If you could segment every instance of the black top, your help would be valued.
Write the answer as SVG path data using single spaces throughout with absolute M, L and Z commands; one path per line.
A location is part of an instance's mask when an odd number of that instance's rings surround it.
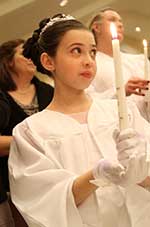
M 2 91 L 1 93 L 0 91 L 0 134 L 3 135 L 12 135 L 12 131 L 15 126 L 29 116 L 24 112 L 24 111 L 14 100 L 7 92 Z M 42 82 L 35 77 L 34 77 L 32 81 L 34 84 L 36 88 L 36 93 L 38 101 L 39 108 L 39 112 L 40 111 L 47 107 L 48 105 L 51 101 L 53 96 L 54 90 L 51 86 L 47 84 Z M 3 185 L 5 190 L 9 191 L 8 173 L 8 169 L 7 165 L 8 157 L 6 156 L 4 157 L 0 157 L 0 176 L 2 179 L 2 185 L 0 181 L 0 202 L 4 201 L 5 197 L 4 193 L 1 186 Z

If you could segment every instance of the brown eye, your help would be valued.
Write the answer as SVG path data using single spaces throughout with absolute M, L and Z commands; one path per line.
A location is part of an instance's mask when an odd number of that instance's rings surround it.
M 92 49 L 94 50 L 91 50 L 91 56 L 94 60 L 96 56 L 96 49 Z
M 76 54 L 80 54 L 81 52 L 81 48 L 77 47 L 73 49 L 72 52 L 72 53 Z

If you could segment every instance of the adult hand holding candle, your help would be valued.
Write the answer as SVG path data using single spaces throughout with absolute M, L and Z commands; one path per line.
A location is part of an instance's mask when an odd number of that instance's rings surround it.
M 112 41 L 113 55 L 115 71 L 116 90 L 116 91 L 118 103 L 118 112 L 119 120 L 120 130 L 122 130 L 126 128 L 128 128 L 128 115 L 127 108 L 125 91 L 123 79 L 122 70 L 121 57 L 120 50 L 120 46 L 119 41 L 117 37 L 117 33 L 116 28 L 114 23 L 111 23 L 110 26 L 110 28 L 112 36 Z

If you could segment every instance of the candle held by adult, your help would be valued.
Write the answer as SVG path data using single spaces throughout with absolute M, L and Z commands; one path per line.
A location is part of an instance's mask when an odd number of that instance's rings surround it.
M 144 39 L 143 41 L 144 51 L 144 76 L 145 80 L 150 80 L 149 65 L 148 55 L 147 40 Z
M 116 27 L 114 23 L 111 23 L 110 25 L 110 29 L 112 36 L 112 40 L 113 56 L 115 72 L 115 77 L 116 91 L 118 103 L 118 110 L 119 122 L 120 130 L 122 130 L 129 127 L 128 118 L 127 106 L 126 99 L 124 84 L 123 77 L 121 59 L 120 48 L 120 44 L 118 38 L 117 39 L 117 34 Z
M 144 39 L 143 41 L 144 51 L 144 76 L 145 80 L 150 80 L 150 73 L 149 66 L 148 53 L 147 40 Z M 144 99 L 146 103 L 148 112 L 150 108 L 150 82 L 148 85 L 148 90 L 145 90 L 144 92 L 145 96 Z M 150 161 L 150 152 L 149 154 L 149 158 L 146 159 Z

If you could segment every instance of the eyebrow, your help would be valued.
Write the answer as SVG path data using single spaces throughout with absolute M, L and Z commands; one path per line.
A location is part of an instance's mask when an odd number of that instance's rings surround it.
M 80 43 L 74 43 L 70 45 L 69 44 L 68 48 L 75 46 L 84 46 L 84 44 Z M 96 48 L 96 44 L 91 44 L 91 46 Z
M 120 21 L 122 21 L 122 18 L 120 17 L 117 18 L 116 16 L 112 15 L 111 15 L 109 19 L 116 19 Z

